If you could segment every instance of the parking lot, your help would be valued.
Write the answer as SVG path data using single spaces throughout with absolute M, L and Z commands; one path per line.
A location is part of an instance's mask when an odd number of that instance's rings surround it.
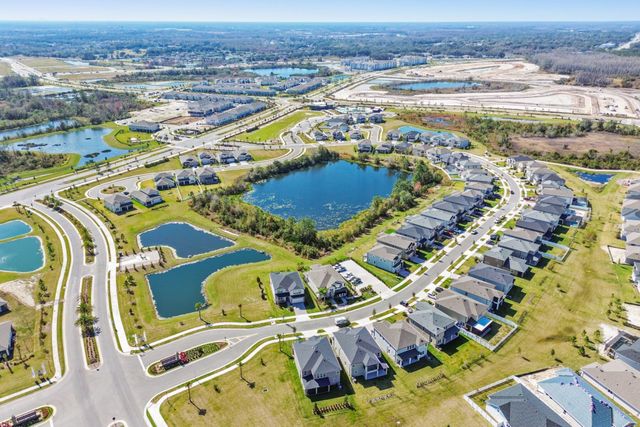
M 379 295 L 384 297 L 394 294 L 384 283 L 354 261 L 350 259 L 337 264 L 345 270 L 343 271 L 337 271 L 344 277 L 351 282 L 358 291 L 363 288 L 369 286 Z

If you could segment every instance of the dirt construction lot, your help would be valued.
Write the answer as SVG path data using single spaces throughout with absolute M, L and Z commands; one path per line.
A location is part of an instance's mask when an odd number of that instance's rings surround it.
M 515 137 L 511 140 L 514 150 L 521 152 L 532 150 L 546 153 L 555 152 L 566 154 L 572 153 L 581 154 L 591 150 L 595 150 L 601 153 L 629 151 L 633 156 L 640 155 L 640 138 L 623 136 L 603 132 L 601 133 L 590 133 L 582 137 L 551 138 L 539 137 Z

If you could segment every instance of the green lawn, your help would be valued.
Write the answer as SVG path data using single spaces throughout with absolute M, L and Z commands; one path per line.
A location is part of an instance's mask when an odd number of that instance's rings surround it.
M 251 132 L 246 132 L 233 137 L 233 140 L 260 143 L 277 141 L 281 133 L 289 129 L 301 121 L 307 118 L 321 115 L 321 113 L 308 111 L 297 111 Z
M 0 322 L 12 321 L 16 334 L 16 339 L 13 359 L 9 361 L 10 369 L 4 364 L 0 364 L 0 396 L 11 394 L 35 384 L 31 372 L 31 367 L 38 370 L 44 363 L 49 377 L 53 374 L 53 362 L 51 354 L 51 334 L 52 308 L 36 309 L 20 302 L 13 294 L 0 290 L 0 296 L 8 302 L 11 311 L 0 316 Z M 0 223 L 16 219 L 21 219 L 30 225 L 33 230 L 31 235 L 39 236 L 44 243 L 45 265 L 42 269 L 34 273 L 22 273 L 0 272 L 0 283 L 18 279 L 34 279 L 33 299 L 38 302 L 37 294 L 39 290 L 38 279 L 42 279 L 46 290 L 43 290 L 43 301 L 50 302 L 54 297 L 61 270 L 62 247 L 60 242 L 56 239 L 54 230 L 38 217 L 34 215 L 28 216 L 12 208 L 0 210 Z M 48 247 L 48 241 L 51 245 L 51 251 Z
M 133 132 L 129 130 L 128 126 L 120 126 L 113 122 L 109 122 L 102 125 L 103 126 L 112 129 L 112 132 L 105 136 L 104 139 L 106 143 L 115 148 L 128 149 L 151 149 L 159 146 L 159 143 L 153 139 L 152 134 L 143 132 Z

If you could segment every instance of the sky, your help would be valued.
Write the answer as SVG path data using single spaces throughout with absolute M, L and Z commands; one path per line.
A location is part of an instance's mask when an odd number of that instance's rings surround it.
M 448 0 L 248 0 L 32 0 L 25 1 L 5 0 L 0 8 L 0 20 L 39 21 L 107 21 L 264 22 L 446 22 L 551 21 L 640 21 L 640 0 Z

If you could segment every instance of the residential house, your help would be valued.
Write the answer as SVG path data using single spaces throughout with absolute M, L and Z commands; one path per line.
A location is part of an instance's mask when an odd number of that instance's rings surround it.
M 417 144 L 412 146 L 412 155 L 415 156 L 422 157 L 426 157 L 427 153 L 429 149 L 428 146 L 424 145 L 417 145 Z
M 216 173 L 213 168 L 207 166 L 199 168 L 194 171 L 198 180 L 202 185 L 209 185 L 219 183 L 219 179 Z
M 637 370 L 640 370 L 640 338 L 636 337 L 631 338 L 633 339 L 628 339 L 627 341 L 622 343 L 618 347 L 613 349 L 613 353 L 615 358 L 621 360 L 631 367 Z
M 191 155 L 182 155 L 178 157 L 183 168 L 190 168 L 197 167 L 199 166 L 199 162 L 197 158 L 195 156 Z
M 512 229 L 505 229 L 503 232 L 503 238 L 513 238 L 533 243 L 540 244 L 543 237 L 543 233 L 538 232 L 531 230 L 516 227 Z
M 539 243 L 531 242 L 508 236 L 503 236 L 500 240 L 498 244 L 499 247 L 507 249 L 511 251 L 513 256 L 526 260 L 529 265 L 536 266 L 541 258 L 539 251 L 541 246 Z
M 413 130 L 412 130 L 405 133 L 404 134 L 404 140 L 408 142 L 415 142 L 419 140 L 420 136 L 420 132 Z
M 154 177 L 154 182 L 157 190 L 167 190 L 173 188 L 175 188 L 176 184 L 173 174 L 166 172 L 161 172 Z
M 414 311 L 407 316 L 407 321 L 427 337 L 430 343 L 435 346 L 441 347 L 458 338 L 459 333 L 459 329 L 457 325 L 457 321 L 447 314 L 431 304 L 423 302 L 417 302 L 414 307 Z
M 423 248 L 431 246 L 437 238 L 437 232 L 434 230 L 425 228 L 409 223 L 405 223 L 395 232 L 398 234 L 404 236 L 417 242 L 417 246 Z
M 234 153 L 234 155 L 235 159 L 239 162 L 243 162 L 252 161 L 253 159 L 252 155 L 247 151 L 241 150 Z
M 131 198 L 135 200 L 144 206 L 149 207 L 154 206 L 164 201 L 161 196 L 158 190 L 151 188 L 145 188 L 133 191 L 131 194 Z
M 516 228 L 522 228 L 520 229 L 530 230 L 542 234 L 544 238 L 549 238 L 553 232 L 555 228 L 553 225 L 547 222 L 534 219 L 530 218 L 520 218 L 516 223 Z
M 519 382 L 513 385 L 498 391 L 490 395 L 486 401 L 486 409 L 490 416 L 498 421 L 498 426 L 505 427 L 571 427 L 571 425 L 555 412 L 525 386 Z
M 372 153 L 374 150 L 373 146 L 370 140 L 366 139 L 364 139 L 358 143 L 357 148 L 358 152 L 363 153 Z
M 405 154 L 410 154 L 413 148 L 413 145 L 409 143 L 404 141 L 401 141 L 394 144 L 394 151 L 398 153 Z
M 454 204 L 444 200 L 432 204 L 432 208 L 443 211 L 451 213 L 455 215 L 457 222 L 463 218 L 466 211 L 464 207 L 458 204 Z
M 394 146 L 391 143 L 385 142 L 376 147 L 376 152 L 382 154 L 390 154 L 393 150 Z
M 329 138 L 329 136 L 323 132 L 316 130 L 313 134 L 314 139 L 319 142 L 320 141 L 327 141 Z
M 349 295 L 349 291 L 347 287 L 345 279 L 330 266 L 329 265 L 321 266 L 317 265 L 312 267 L 310 271 L 306 272 L 305 275 L 307 282 L 316 295 L 327 300 L 338 298 L 344 298 Z
M 436 163 L 447 163 L 449 158 L 452 154 L 451 150 L 446 148 L 436 147 L 437 148 L 432 148 L 427 151 L 427 157 L 431 162 Z
M 229 152 L 220 152 L 218 155 L 218 160 L 220 164 L 227 164 L 234 163 L 236 162 L 236 158 L 233 153 Z
M 9 311 L 9 307 L 8 303 L 4 299 L 0 298 L 0 315 Z
M 500 291 L 490 284 L 474 278 L 466 276 L 464 276 L 451 283 L 449 289 L 477 301 L 490 307 L 490 310 L 498 310 L 503 302 L 505 297 L 504 292 Z
M 560 223 L 561 219 L 559 215 L 543 212 L 538 211 L 531 209 L 523 211 L 521 218 L 524 219 L 531 219 L 536 220 L 550 224 L 554 231 Z
M 104 197 L 104 206 L 109 210 L 114 213 L 119 214 L 130 211 L 134 208 L 132 201 L 129 197 L 121 193 L 115 193 Z
M 483 206 L 485 196 L 484 192 L 476 190 L 466 189 L 458 195 L 472 203 L 475 208 L 479 208 Z
M 346 136 L 345 135 L 342 131 L 338 130 L 336 130 L 332 132 L 332 136 L 334 140 L 339 141 L 344 141 L 346 140 Z
M 192 185 L 197 184 L 197 178 L 195 172 L 191 169 L 183 169 L 176 173 L 176 177 L 178 185 L 182 186 L 187 185 Z
M 449 289 L 446 289 L 438 294 L 434 303 L 437 308 L 457 321 L 462 327 L 479 335 L 483 335 L 490 331 L 490 321 L 485 321 L 485 317 L 488 312 L 490 307 L 486 304 L 482 303 L 471 298 Z
M 507 158 L 506 162 L 507 166 L 511 168 L 515 168 L 516 167 L 518 163 L 525 161 L 531 161 L 534 160 L 529 157 L 530 156 L 521 155 L 518 155 Z
M 413 215 L 405 218 L 406 223 L 420 227 L 429 230 L 436 233 L 436 237 L 440 235 L 444 231 L 445 225 L 444 221 L 428 217 L 421 215 Z
M 492 197 L 494 192 L 495 188 L 493 184 L 486 184 L 475 182 L 466 182 L 464 188 L 465 192 L 468 190 L 476 191 L 484 194 L 484 198 Z
M 351 131 L 349 135 L 351 140 L 360 140 L 364 138 L 364 134 L 359 130 L 356 129 L 356 130 Z
M 428 208 L 419 214 L 428 218 L 432 218 L 443 222 L 445 229 L 452 229 L 456 225 L 457 221 L 457 215 L 453 213 L 434 208 Z
M 152 133 L 156 132 L 160 130 L 160 126 L 158 123 L 147 121 L 140 121 L 129 124 L 129 130 L 132 132 L 139 132 Z
M 382 233 L 377 236 L 377 243 L 391 247 L 397 249 L 401 251 L 401 257 L 404 259 L 410 259 L 416 254 L 417 244 L 416 240 L 400 234 L 396 233 Z
M 332 341 L 333 347 L 336 353 L 347 373 L 352 378 L 358 378 L 362 377 L 365 381 L 381 377 L 387 375 L 388 365 L 386 364 L 379 347 L 369 332 L 365 327 L 341 329 L 335 332 Z
M 13 355 L 14 339 L 14 330 L 11 322 L 5 322 L 0 324 L 0 361 L 4 358 L 11 359 Z
M 636 424 L 599 391 L 569 369 L 561 368 L 556 371 L 554 376 L 538 381 L 538 389 L 554 402 L 579 425 L 584 426 L 630 427 Z
M 271 288 L 273 292 L 275 303 L 282 306 L 287 306 L 299 304 L 305 305 L 305 286 L 299 273 L 295 271 L 293 272 L 273 272 L 269 274 Z
M 472 267 L 468 273 L 468 275 L 472 277 L 494 285 L 496 289 L 508 294 L 514 285 L 514 278 L 508 271 L 481 263 Z
M 599 389 L 604 391 L 637 417 L 640 417 L 640 371 L 636 370 L 620 360 L 615 360 L 602 364 L 594 363 L 586 366 L 581 369 L 581 375 Z
M 341 367 L 335 355 L 332 350 L 329 340 L 325 337 L 316 336 L 293 344 L 294 361 L 300 377 L 305 394 L 310 396 L 328 392 L 341 387 L 340 379 Z
M 473 169 L 472 170 L 464 171 L 461 175 L 466 182 L 471 183 L 476 183 L 488 185 L 491 184 L 492 186 L 495 179 L 493 176 L 483 172 L 479 172 Z
M 483 254 L 483 263 L 495 267 L 506 270 L 513 275 L 520 277 L 524 277 L 530 269 L 530 267 L 526 260 L 518 257 L 514 255 L 513 251 L 502 247 L 494 247 Z
M 377 124 L 382 123 L 384 122 L 384 118 L 382 114 L 378 113 L 374 114 L 371 114 L 369 117 L 369 122 Z
M 217 161 L 214 154 L 210 152 L 206 151 L 199 153 L 198 157 L 199 157 L 200 162 L 203 166 L 213 164 Z
M 552 204 L 550 204 L 538 201 L 533 207 L 533 210 L 546 213 L 549 213 L 553 215 L 557 215 L 561 218 L 568 214 L 567 208 L 563 206 Z
M 392 141 L 398 141 L 402 139 L 402 135 L 400 131 L 398 130 L 392 130 L 387 133 L 386 139 Z
M 372 265 L 394 274 L 399 274 L 402 270 L 404 266 L 402 259 L 403 251 L 400 249 L 382 244 L 377 244 L 372 249 L 365 253 L 364 257 L 364 261 Z
M 384 351 L 393 359 L 395 363 L 401 367 L 406 367 L 415 363 L 428 356 L 428 343 L 421 336 L 420 332 L 413 326 L 406 321 L 399 321 L 392 324 L 386 321 L 380 321 L 374 323 L 372 327 L 372 336 L 379 346 Z
M 479 199 L 479 202 L 463 196 L 462 194 L 452 194 L 452 195 L 445 197 L 442 201 L 450 204 L 459 206 L 462 210 L 462 213 L 469 213 L 482 205 L 482 198 Z

